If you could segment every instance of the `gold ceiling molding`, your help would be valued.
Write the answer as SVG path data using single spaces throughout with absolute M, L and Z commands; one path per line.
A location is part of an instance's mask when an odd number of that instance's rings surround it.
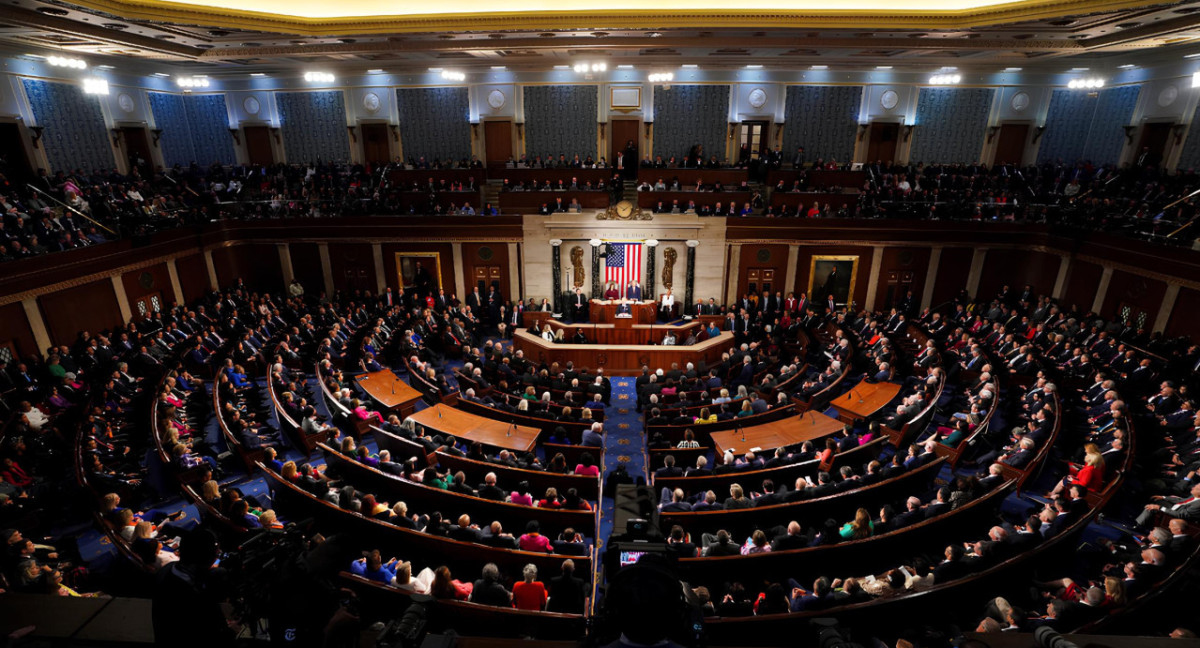
M 581 4 L 583 0 L 566 0 L 557 11 L 539 11 L 540 4 L 530 2 L 527 9 L 479 13 L 452 12 L 424 14 L 362 15 L 335 17 L 312 17 L 284 14 L 291 9 L 283 0 L 259 1 L 279 9 L 258 11 L 163 0 L 75 0 L 78 5 L 134 20 L 147 20 L 309 36 L 457 31 L 520 30 L 576 30 L 589 27 L 652 29 L 681 28 L 745 28 L 762 29 L 765 24 L 777 29 L 827 28 L 878 29 L 957 29 L 1056 18 L 1073 15 L 1146 8 L 1162 3 L 1139 0 L 1021 0 L 988 6 L 981 1 L 972 8 L 944 10 L 932 9 L 836 9 L 817 7 L 794 9 L 738 9 L 734 7 L 709 9 L 675 9 L 669 1 L 654 9 L 596 9 L 589 7 L 570 8 L 572 3 Z M 355 2 L 348 0 L 346 6 L 353 7 Z

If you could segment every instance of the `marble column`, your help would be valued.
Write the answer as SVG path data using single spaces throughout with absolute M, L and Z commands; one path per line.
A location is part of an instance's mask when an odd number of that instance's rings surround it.
M 724 300 L 726 304 L 731 303 L 738 298 L 739 267 L 742 243 L 730 243 L 728 253 L 728 274 Z
M 646 270 L 644 278 L 644 286 L 643 293 L 644 299 L 655 300 L 656 284 L 655 276 L 656 268 L 656 254 L 658 241 L 653 239 L 645 242 L 646 254 Z
M 334 285 L 328 243 L 318 243 L 319 258 L 322 271 L 324 289 L 325 293 L 328 298 L 332 299 L 334 292 Z
M 206 264 L 206 268 L 211 290 L 215 291 L 219 290 L 219 283 L 215 266 L 212 256 L 212 249 L 208 249 L 204 251 L 204 259 Z
M 597 239 L 592 239 L 589 243 L 591 246 L 591 258 L 592 298 L 601 298 L 603 293 L 601 289 L 599 245 L 602 243 Z
M 44 357 L 44 353 L 52 344 L 46 325 L 35 297 L 29 297 L 22 300 L 22 305 L 28 322 L 36 343 L 39 348 L 37 349 L 38 355 Z
M 167 263 L 168 272 L 174 296 L 174 302 L 181 305 L 185 303 L 184 295 L 178 273 L 176 263 L 176 259 L 172 258 Z
M 795 285 L 798 266 L 799 245 L 789 245 L 788 257 L 785 276 L 784 293 L 785 297 L 789 293 L 794 293 L 796 289 Z
M 932 302 L 942 250 L 941 246 L 937 246 L 932 249 L 924 284 L 920 305 L 918 310 L 928 307 L 932 307 Z
M 975 248 L 965 288 L 968 294 L 973 297 L 977 293 L 983 270 L 988 248 L 982 247 Z
M 562 300 L 561 251 L 562 239 L 552 239 L 550 242 L 552 250 L 551 272 L 553 279 L 553 305 L 554 313 L 563 313 Z
M 1154 332 L 1160 332 L 1164 331 L 1168 323 L 1172 311 L 1176 304 L 1181 287 L 1179 284 L 1168 284 L 1163 300 L 1154 322 L 1153 326 L 1150 330 Z
M 689 240 L 685 242 L 687 247 L 686 260 L 686 266 L 685 295 L 683 305 L 684 311 L 695 302 L 695 269 L 696 247 L 701 243 L 697 240 Z
M 1091 310 L 1096 313 L 1101 313 L 1114 270 L 1111 266 L 1105 266 L 1098 286 L 1095 298 L 1091 306 Z
M 120 312 L 124 322 L 129 324 L 133 319 L 132 310 L 120 275 L 111 275 L 111 281 Z
M 385 268 L 381 244 L 375 242 L 372 246 L 373 261 L 376 283 L 376 294 L 384 294 L 387 285 Z
M 1061 257 L 1059 270 L 1057 274 L 1056 279 L 1051 296 L 1057 299 L 1061 297 L 1065 290 L 1067 280 L 1069 273 L 1071 261 L 1070 257 L 1065 255 Z

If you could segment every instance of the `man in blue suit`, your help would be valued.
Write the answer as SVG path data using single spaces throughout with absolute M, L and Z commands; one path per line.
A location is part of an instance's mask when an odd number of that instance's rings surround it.
M 642 293 L 640 285 L 634 282 L 630 282 L 626 291 L 626 298 L 635 301 L 641 301 L 642 297 Z

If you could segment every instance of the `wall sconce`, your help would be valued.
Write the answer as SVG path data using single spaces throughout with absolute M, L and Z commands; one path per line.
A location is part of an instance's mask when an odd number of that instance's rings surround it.
M 275 141 L 277 145 L 281 145 L 281 127 L 271 127 L 270 131 L 274 137 Z
M 45 127 L 41 126 L 29 126 L 28 128 L 32 133 L 31 138 L 31 142 L 34 149 L 38 149 L 40 140 L 42 138 Z
M 917 126 L 914 124 L 909 125 L 903 125 L 904 133 L 904 141 L 909 141 L 911 137 Z
M 235 141 L 235 145 L 241 146 L 239 129 L 234 128 L 230 128 L 229 132 L 231 136 Z
M 1036 144 L 1040 139 L 1043 135 L 1047 127 L 1043 125 L 1035 127 L 1034 132 L 1034 136 L 1032 142 Z
M 861 141 L 867 132 L 869 128 L 869 124 L 859 124 L 857 134 L 857 140 Z
M 992 126 L 988 128 L 987 135 L 987 142 L 990 144 L 996 135 L 1000 130 L 1000 126 Z
M 1186 124 L 1174 124 L 1171 129 L 1174 136 L 1174 141 L 1175 145 L 1179 145 L 1182 141 L 1187 128 Z
M 728 139 L 734 139 L 736 134 L 739 123 L 737 122 L 729 122 L 729 128 Z
M 605 122 L 598 122 L 599 132 L 600 138 L 603 139 L 605 138 L 605 130 L 607 123 Z
M 781 143 L 782 139 L 783 122 L 775 123 L 775 138 L 774 138 L 777 142 Z
M 352 143 L 356 143 L 357 141 L 355 133 L 356 126 L 347 126 L 348 133 Z
M 400 138 L 399 137 L 399 129 L 398 125 L 393 124 L 389 124 L 389 127 L 392 133 L 395 142 L 399 142 Z
M 1127 140 L 1127 144 L 1131 144 L 1133 140 L 1133 134 L 1138 130 L 1138 126 L 1134 125 L 1127 125 L 1122 127 L 1123 129 Z
M 472 139 L 478 139 L 479 135 L 479 123 L 474 121 L 471 125 L 472 129 Z
M 122 133 L 120 129 L 113 128 L 115 129 L 109 129 L 112 137 L 112 143 L 114 147 L 119 147 Z
M 152 144 L 156 147 L 158 147 L 159 141 L 164 130 L 155 128 L 151 130 L 152 138 Z
M 653 121 L 645 121 L 644 124 L 644 128 L 645 138 L 650 138 L 652 129 Z
M 524 122 L 514 123 L 518 140 L 524 140 Z

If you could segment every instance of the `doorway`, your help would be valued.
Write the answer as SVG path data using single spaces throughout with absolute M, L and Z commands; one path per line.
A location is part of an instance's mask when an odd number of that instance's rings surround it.
M 153 166 L 151 150 L 144 125 L 136 127 L 121 127 L 121 134 L 125 144 L 125 152 L 128 157 L 127 161 L 130 171 L 136 167 L 143 178 L 152 178 Z
M 379 166 L 386 165 L 391 158 L 391 153 L 388 138 L 388 125 L 383 123 L 369 123 L 361 125 L 361 135 L 364 155 L 363 159 L 366 164 L 373 166 Z
M 1006 123 L 1000 126 L 997 143 L 993 159 L 993 165 L 1002 165 L 1007 164 L 1022 165 L 1029 134 L 1029 124 L 1010 124 Z
M 162 306 L 161 294 L 157 291 L 132 300 L 133 312 L 144 319 L 150 317 L 154 314 L 161 312 Z
M 1169 122 L 1151 122 L 1143 125 L 1141 139 L 1134 155 L 1134 162 L 1139 166 L 1145 167 L 1154 166 L 1160 166 L 1167 155 L 1167 150 L 1173 128 L 1173 124 Z
M 19 124 L 9 122 L 0 124 L 0 167 L 0 171 L 11 181 L 22 184 L 34 179 L 35 175 L 28 157 Z
M 252 165 L 268 166 L 274 164 L 274 158 L 271 143 L 271 135 L 269 127 L 265 126 L 243 126 L 248 161 Z
M 512 155 L 512 126 L 509 120 L 503 121 L 484 121 L 486 162 L 491 163 L 506 163 Z
M 741 288 L 741 294 L 764 294 L 768 295 L 775 292 L 774 283 L 775 268 L 747 268 L 745 283 Z
M 766 137 L 769 127 L 769 122 L 761 120 L 742 121 L 739 130 L 739 156 L 742 145 L 748 145 L 749 160 L 757 160 L 761 158 L 766 152 Z
M 639 148 L 640 134 L 640 121 L 636 119 L 614 119 L 610 121 L 611 135 L 609 139 L 608 160 L 611 166 L 615 168 L 618 152 L 626 152 L 628 143 L 633 142 L 634 159 L 625 161 L 627 166 L 633 164 L 637 158 L 636 152 Z
M 866 162 L 872 162 L 881 161 L 889 164 L 895 160 L 900 128 L 900 123 L 878 122 L 871 122 L 866 155 Z
M 473 285 L 478 288 L 481 294 L 486 294 L 490 286 L 495 286 L 497 290 L 500 294 L 506 294 L 503 284 L 503 276 L 501 266 L 496 265 L 492 266 L 480 266 L 476 265 L 473 271 Z

